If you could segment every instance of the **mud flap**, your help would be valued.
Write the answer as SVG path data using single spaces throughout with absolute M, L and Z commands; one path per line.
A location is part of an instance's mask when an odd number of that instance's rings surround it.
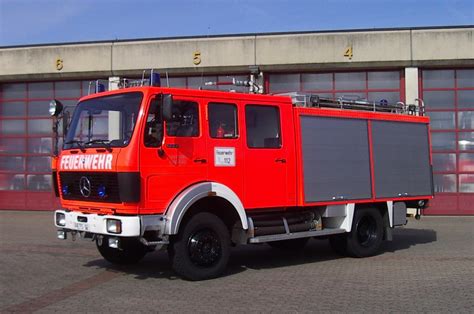
M 384 228 L 383 240 L 388 241 L 392 241 L 393 239 L 393 234 L 392 229 L 390 226 L 389 216 L 387 211 L 386 210 L 383 216 Z
M 393 236 L 392 227 L 391 229 L 389 225 L 386 225 L 384 229 L 384 235 L 383 239 L 386 241 L 391 241 L 393 240 Z

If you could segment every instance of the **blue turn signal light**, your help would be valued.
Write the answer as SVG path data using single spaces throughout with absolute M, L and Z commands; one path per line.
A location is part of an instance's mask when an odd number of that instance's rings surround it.
M 103 185 L 99 185 L 97 192 L 98 190 L 98 196 L 102 198 L 106 197 L 107 195 L 106 191 L 106 187 Z
M 69 186 L 67 185 L 63 185 L 62 188 L 62 194 L 64 195 L 68 195 L 69 193 Z

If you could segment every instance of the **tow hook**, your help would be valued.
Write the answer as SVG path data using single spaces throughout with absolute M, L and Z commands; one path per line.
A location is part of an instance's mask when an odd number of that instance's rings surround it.
M 98 246 L 102 246 L 103 242 L 103 236 L 99 235 L 98 237 L 97 235 L 97 244 Z
M 415 219 L 418 220 L 422 219 L 421 218 L 420 211 L 422 210 L 419 208 L 417 208 L 416 211 Z

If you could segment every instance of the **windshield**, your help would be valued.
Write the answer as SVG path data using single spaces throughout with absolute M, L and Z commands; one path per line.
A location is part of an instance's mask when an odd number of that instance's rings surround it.
M 124 147 L 128 144 L 133 133 L 141 102 L 143 97 L 142 93 L 136 92 L 109 96 L 87 100 L 79 103 L 74 113 L 67 136 L 64 142 L 64 149 L 106 146 L 107 147 Z

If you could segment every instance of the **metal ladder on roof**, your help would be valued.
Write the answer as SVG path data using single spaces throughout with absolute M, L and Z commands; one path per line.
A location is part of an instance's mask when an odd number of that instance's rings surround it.
M 416 104 L 406 104 L 400 101 L 394 104 L 389 104 L 387 100 L 384 99 L 379 102 L 371 101 L 354 97 L 350 98 L 346 96 L 339 97 L 335 99 L 325 97 L 321 97 L 315 94 L 293 92 L 291 93 L 274 94 L 281 96 L 287 96 L 291 97 L 293 105 L 297 107 L 318 108 L 329 108 L 340 109 L 357 110 L 379 112 L 415 115 L 424 116 L 424 102 L 420 99 L 416 99 Z

